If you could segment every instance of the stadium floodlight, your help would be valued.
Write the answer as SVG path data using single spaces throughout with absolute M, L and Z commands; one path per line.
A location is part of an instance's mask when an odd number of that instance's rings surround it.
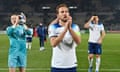
M 69 6 L 69 9 L 77 9 L 77 6 Z
M 43 6 L 42 9 L 50 9 L 50 7 L 48 6 Z

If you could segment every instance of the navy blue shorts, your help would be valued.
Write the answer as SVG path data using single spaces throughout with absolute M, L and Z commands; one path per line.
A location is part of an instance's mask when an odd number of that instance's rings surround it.
M 28 42 L 32 42 L 32 37 L 26 37 L 26 41 Z
M 99 56 L 102 52 L 101 44 L 95 43 L 93 43 L 89 42 L 88 45 L 88 53 L 91 54 L 99 54 Z
M 77 72 L 76 67 L 70 68 L 53 68 L 52 66 L 51 71 L 52 72 Z

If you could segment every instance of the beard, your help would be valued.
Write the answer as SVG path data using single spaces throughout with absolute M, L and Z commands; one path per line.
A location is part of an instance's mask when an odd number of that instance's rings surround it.
M 67 22 L 67 19 L 61 19 L 62 22 Z

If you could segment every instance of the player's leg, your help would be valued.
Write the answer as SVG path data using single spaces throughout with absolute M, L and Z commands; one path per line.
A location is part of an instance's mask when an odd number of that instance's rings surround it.
M 96 70 L 94 71 L 99 72 L 100 62 L 101 60 L 100 55 L 96 55 Z
M 30 42 L 28 43 L 29 47 L 29 50 L 31 50 L 31 49 L 32 45 L 31 47 L 32 43 Z
M 27 45 L 29 45 L 27 41 L 26 44 L 26 48 L 28 49 L 29 46 Z
M 88 43 L 88 54 L 89 52 L 88 59 L 89 65 L 88 72 L 92 72 L 93 64 L 94 51 L 94 44 L 92 43 Z
M 8 62 L 9 72 L 16 72 L 16 70 L 17 58 L 15 56 L 11 55 L 9 55 L 8 60 Z
M 21 72 L 26 72 L 25 69 L 26 68 L 20 67 L 19 70 Z
M 29 39 L 30 38 L 26 37 L 26 47 L 28 50 L 28 43 Z
M 16 68 L 9 68 L 9 72 L 16 72 Z
M 32 37 L 30 37 L 28 45 L 29 45 L 29 49 L 31 49 L 32 45 Z
M 18 57 L 18 63 L 19 71 L 21 72 L 25 72 L 26 64 L 26 55 L 22 55 Z
M 40 46 L 40 51 L 43 51 L 45 49 L 44 46 L 44 37 L 41 37 L 40 42 L 41 48 Z
M 39 51 L 41 48 L 41 37 L 39 37 L 39 44 L 40 46 Z
M 94 55 L 93 54 L 89 54 L 88 57 L 89 67 L 88 72 L 92 72 L 93 64 L 93 57 Z
M 89 63 L 89 67 L 92 67 L 93 65 L 93 57 L 94 55 L 93 54 L 89 54 L 88 59 Z
M 96 70 L 94 71 L 99 72 L 100 65 L 101 57 L 102 49 L 101 48 L 101 44 L 97 44 L 96 47 Z
M 41 44 L 44 49 L 44 35 L 41 40 Z

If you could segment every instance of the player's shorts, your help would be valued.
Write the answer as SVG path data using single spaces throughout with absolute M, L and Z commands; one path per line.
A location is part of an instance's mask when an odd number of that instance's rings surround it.
M 95 43 L 93 43 L 89 42 L 88 45 L 88 53 L 91 54 L 99 54 L 99 56 L 102 52 L 101 44 Z
M 70 68 L 53 68 L 52 66 L 51 71 L 52 72 L 77 72 L 76 67 Z
M 24 67 L 22 68 L 26 67 L 26 56 L 17 56 L 9 55 L 8 62 L 8 67 L 12 68 L 19 67 Z
M 27 42 L 32 42 L 32 37 L 28 37 L 26 38 Z

